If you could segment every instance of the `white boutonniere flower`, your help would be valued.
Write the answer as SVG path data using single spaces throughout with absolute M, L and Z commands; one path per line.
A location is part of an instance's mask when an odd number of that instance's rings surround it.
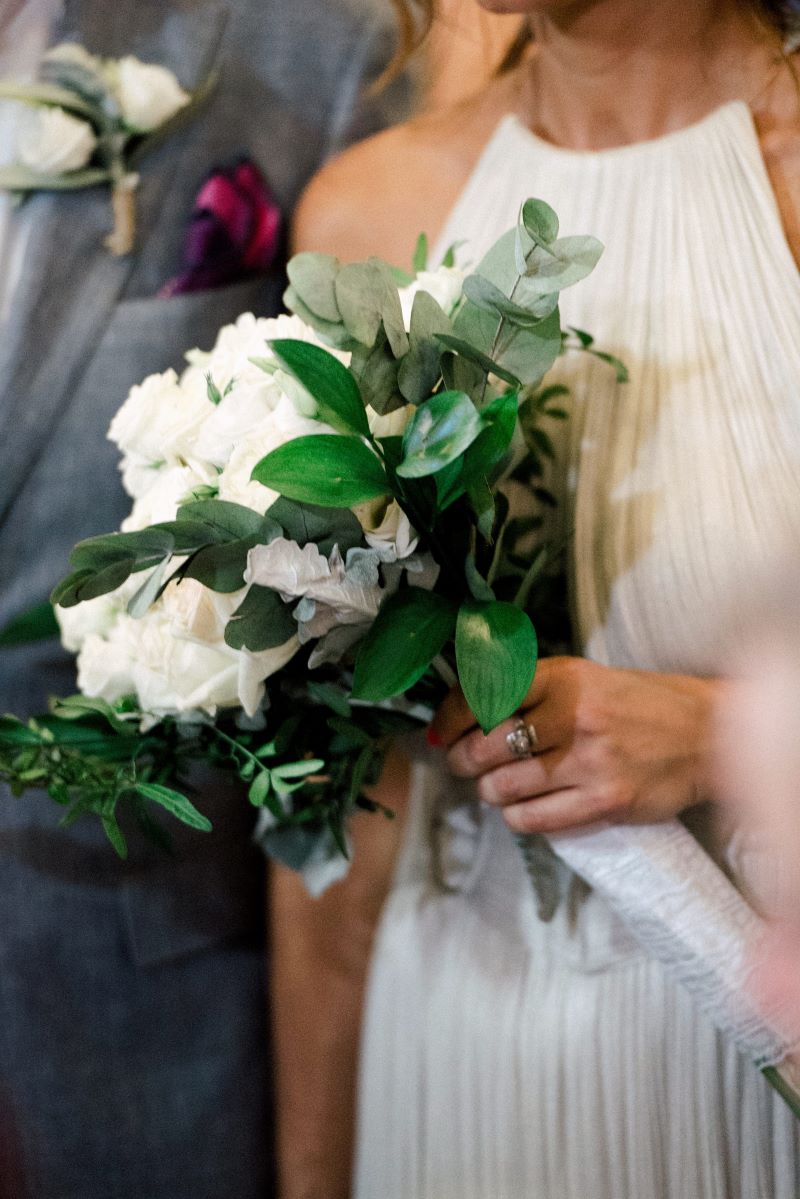
M 20 102 L 15 155 L 10 165 L 0 168 L 0 187 L 20 197 L 39 191 L 75 190 L 104 184 L 111 187 L 115 227 L 105 243 L 114 255 L 126 255 L 133 247 L 135 235 L 135 190 L 139 179 L 135 167 L 153 145 L 167 133 L 171 124 L 187 118 L 209 93 L 213 82 L 207 79 L 195 93 L 186 92 L 174 74 L 162 65 L 145 63 L 130 55 L 117 60 L 102 60 L 74 43 L 62 43 L 45 54 L 37 83 L 0 82 L 0 98 Z

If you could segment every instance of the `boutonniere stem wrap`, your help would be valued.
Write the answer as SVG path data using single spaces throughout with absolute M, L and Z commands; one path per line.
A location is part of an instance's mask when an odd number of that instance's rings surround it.
M 112 255 L 123 256 L 133 249 L 136 231 L 135 193 L 138 183 L 137 168 L 144 156 L 190 119 L 212 90 L 215 80 L 210 76 L 193 93 L 183 89 L 174 74 L 162 65 L 143 63 L 131 55 L 118 59 L 99 59 L 78 44 L 62 43 L 44 55 L 37 82 L 0 82 L 0 99 L 18 104 L 14 161 L 0 169 L 0 188 L 13 193 L 20 200 L 38 191 L 70 191 L 99 186 L 110 187 L 113 228 L 105 242 Z

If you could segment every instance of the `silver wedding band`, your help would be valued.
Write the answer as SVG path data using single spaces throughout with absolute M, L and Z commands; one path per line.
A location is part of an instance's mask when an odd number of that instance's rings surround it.
M 506 736 L 506 742 L 512 756 L 517 759 L 525 759 L 533 757 L 537 753 L 539 744 L 535 728 L 531 722 L 527 722 L 521 717 L 517 717 L 513 728 Z

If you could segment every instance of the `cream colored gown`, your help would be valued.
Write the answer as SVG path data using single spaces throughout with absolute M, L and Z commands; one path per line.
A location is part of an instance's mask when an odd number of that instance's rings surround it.
M 383 919 L 373 964 L 363 1045 L 356 1199 L 799 1199 L 800 1137 L 790 1113 L 659 964 L 635 943 L 617 917 L 562 866 L 563 900 L 552 923 L 541 923 L 519 852 L 496 811 L 481 812 L 471 795 L 431 765 L 418 765 L 406 845 Z M 593 277 L 562 296 L 563 321 L 594 332 L 599 345 L 622 356 L 631 369 L 631 384 L 620 389 L 608 368 L 580 356 L 558 365 L 574 392 L 574 412 L 562 457 L 567 464 L 563 511 L 574 528 L 573 596 L 580 647 L 589 657 L 614 665 L 697 673 L 718 669 L 730 625 L 697 619 L 729 601 L 731 579 L 746 592 L 748 556 L 778 532 L 800 542 L 800 277 L 786 241 L 749 109 L 733 102 L 686 129 L 644 144 L 592 153 L 566 151 L 539 140 L 512 116 L 501 121 L 449 219 L 439 247 L 467 238 L 460 260 L 473 262 L 516 219 L 520 202 L 532 194 L 554 205 L 564 234 L 592 232 L 607 248 Z

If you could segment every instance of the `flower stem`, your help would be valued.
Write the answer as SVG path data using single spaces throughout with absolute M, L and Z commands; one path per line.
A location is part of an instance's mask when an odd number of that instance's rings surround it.
M 782 1076 L 776 1067 L 762 1068 L 762 1074 L 791 1110 L 796 1119 L 800 1120 L 800 1096 L 794 1089 Z
M 136 224 L 135 192 L 139 178 L 137 174 L 126 173 L 116 178 L 112 191 L 112 208 L 114 220 L 113 232 L 105 239 L 106 248 L 115 256 L 121 257 L 131 253 L 135 242 Z

